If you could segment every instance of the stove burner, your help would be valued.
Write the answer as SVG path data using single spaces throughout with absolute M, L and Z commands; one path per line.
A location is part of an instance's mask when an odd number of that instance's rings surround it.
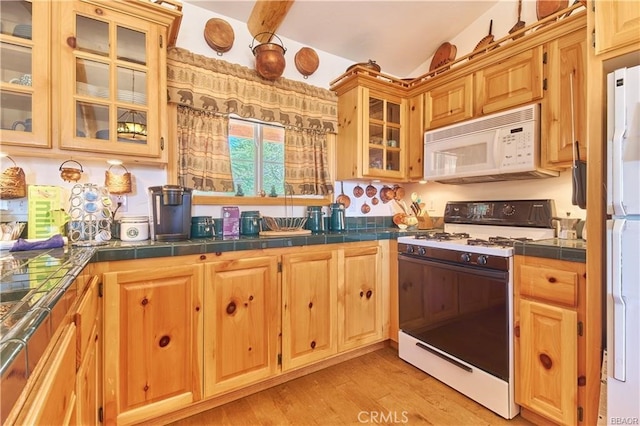
M 488 240 L 485 240 L 477 238 L 473 239 L 469 239 L 467 242 L 468 245 L 477 246 L 490 246 L 513 247 L 515 242 L 519 242 L 532 241 L 532 238 L 522 237 L 512 238 L 496 236 L 497 237 L 489 237 Z
M 437 232 L 425 232 L 427 233 L 415 235 L 415 239 L 433 240 L 440 241 L 446 241 L 460 239 L 464 239 L 469 238 L 469 233 L 459 233 Z

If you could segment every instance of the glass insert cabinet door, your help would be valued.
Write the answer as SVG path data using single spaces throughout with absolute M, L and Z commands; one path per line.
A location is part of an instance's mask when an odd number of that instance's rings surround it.
M 42 147 L 50 147 L 49 128 L 49 64 L 48 60 L 49 6 L 48 2 L 12 1 L 0 1 L 0 114 L 1 144 Z
M 61 147 L 89 151 L 156 157 L 161 155 L 160 127 L 158 122 L 159 90 L 159 64 L 160 36 L 157 27 L 145 21 L 93 5 L 76 2 L 61 2 L 65 12 L 61 14 L 64 24 L 60 60 L 61 76 L 60 97 L 64 113 L 60 118 L 61 136 Z
M 404 141 L 401 136 L 402 113 L 403 105 L 401 100 L 393 101 L 386 99 L 381 96 L 369 95 L 368 100 L 368 139 L 365 144 L 365 157 L 369 160 L 364 166 L 365 174 L 376 176 L 400 177 L 404 166 L 404 158 L 402 154 Z

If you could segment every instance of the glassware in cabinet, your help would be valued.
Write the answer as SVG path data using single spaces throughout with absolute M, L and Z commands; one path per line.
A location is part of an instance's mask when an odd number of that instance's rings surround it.
M 63 41 L 61 60 L 62 78 L 66 80 L 61 86 L 61 97 L 63 104 L 76 113 L 69 117 L 60 117 L 61 136 L 61 147 L 107 153 L 125 154 L 149 157 L 161 157 L 159 125 L 148 120 L 159 107 L 160 96 L 149 88 L 159 87 L 160 76 L 158 54 L 153 52 L 152 40 L 159 39 L 162 31 L 151 23 L 109 10 L 83 4 L 73 3 L 72 23 L 68 29 L 72 36 Z M 74 64 L 67 74 L 64 70 L 69 63 Z
M 48 2 L 10 1 L 1 1 L 0 6 L 0 125 L 2 131 L 2 144 L 35 147 L 50 147 L 50 141 L 48 136 L 49 108 L 48 72 L 49 68 L 48 54 L 49 10 Z

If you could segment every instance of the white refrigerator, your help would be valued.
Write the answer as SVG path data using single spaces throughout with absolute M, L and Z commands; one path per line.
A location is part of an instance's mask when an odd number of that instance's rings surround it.
M 607 213 L 611 216 L 607 223 L 607 294 L 606 298 L 607 326 L 607 424 L 639 424 L 640 420 L 640 188 L 640 66 L 628 68 L 622 68 L 608 74 L 607 91 Z

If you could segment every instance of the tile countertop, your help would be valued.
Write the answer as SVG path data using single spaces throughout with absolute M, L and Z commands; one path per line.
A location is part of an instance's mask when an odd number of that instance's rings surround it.
M 528 256 L 548 258 L 582 263 L 586 262 L 586 241 L 581 239 L 567 239 L 552 238 L 548 239 L 526 242 L 517 242 L 514 246 L 515 254 Z
M 17 389 L 22 389 L 28 377 L 42 354 L 30 350 L 31 343 L 38 340 L 37 348 L 44 348 L 42 341 L 58 327 L 52 323 L 52 312 L 61 310 L 60 300 L 69 298 L 69 293 L 75 292 L 74 282 L 88 263 L 93 262 L 111 261 L 256 249 L 262 249 L 392 239 L 402 236 L 418 234 L 420 230 L 401 231 L 397 228 L 377 228 L 363 230 L 284 237 L 240 237 L 236 239 L 209 238 L 172 242 L 143 241 L 139 242 L 123 242 L 115 239 L 105 245 L 85 247 L 71 245 L 56 249 L 16 252 L 0 251 L 0 376 L 4 383 L 6 378 L 20 376 L 21 386 Z

